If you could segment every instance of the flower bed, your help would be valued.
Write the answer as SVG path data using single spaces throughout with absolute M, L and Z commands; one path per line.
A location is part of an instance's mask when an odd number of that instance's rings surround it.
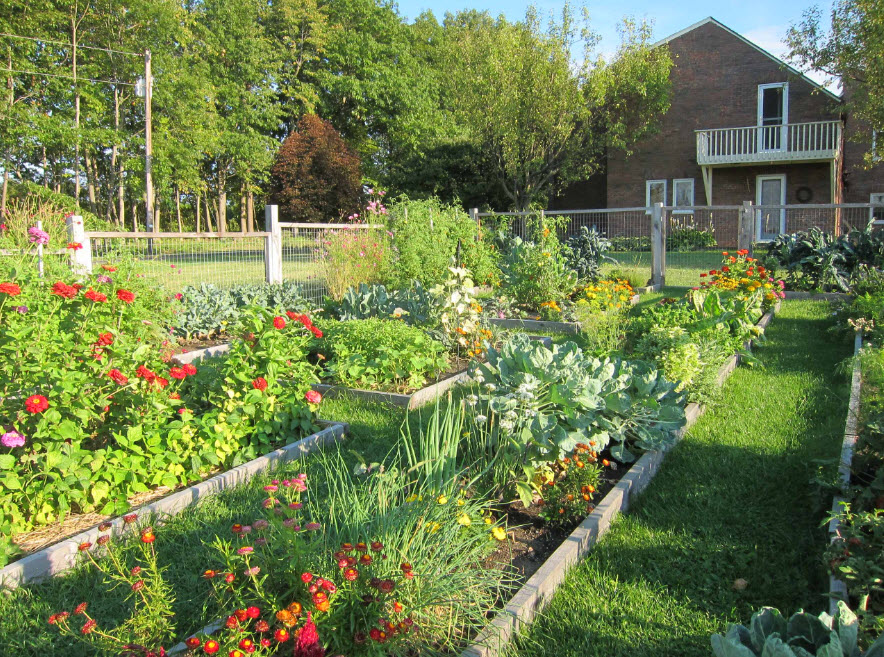
M 530 332 L 545 331 L 572 334 L 578 334 L 583 330 L 580 322 L 566 322 L 540 319 L 538 314 L 537 319 L 522 318 L 490 317 L 487 320 L 492 324 L 502 328 L 523 329 Z M 628 299 L 628 304 L 634 306 L 639 302 L 640 294 L 631 294 Z
M 582 559 L 604 534 L 619 513 L 627 510 L 631 499 L 648 485 L 664 460 L 667 449 L 648 451 L 639 458 L 610 490 L 592 511 L 515 594 L 505 606 L 477 637 L 474 642 L 461 653 L 461 657 L 494 657 L 504 653 L 509 642 L 524 626 L 530 624 L 551 598 L 556 589 L 562 582 L 569 568 Z M 679 437 L 683 436 L 703 413 L 704 407 L 692 402 L 685 409 L 686 424 L 679 430 Z M 735 354 L 719 369 L 717 380 L 720 386 L 739 363 L 740 355 Z M 778 304 L 759 319 L 758 328 L 763 330 L 771 320 L 778 308 Z

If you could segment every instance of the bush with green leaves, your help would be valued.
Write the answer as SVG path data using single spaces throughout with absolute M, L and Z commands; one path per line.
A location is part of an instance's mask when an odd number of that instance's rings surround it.
M 569 238 L 566 244 L 567 248 L 566 253 L 569 267 L 575 272 L 580 281 L 597 281 L 601 276 L 601 266 L 603 262 L 616 263 L 614 259 L 604 254 L 612 248 L 611 242 L 600 234 L 595 226 L 588 228 L 582 225 L 578 234 Z
M 698 227 L 692 214 L 686 215 L 670 215 L 666 238 L 666 247 L 668 251 L 685 252 L 715 249 L 717 244 L 714 232 L 714 227 L 710 225 L 707 229 Z
M 433 295 L 418 281 L 413 281 L 410 286 L 389 291 L 385 286 L 360 284 L 358 288 L 352 287 L 347 290 L 340 302 L 329 304 L 328 310 L 341 321 L 372 318 L 399 319 L 410 325 L 427 325 L 434 321 L 435 305 Z
M 479 227 L 461 208 L 443 203 L 437 199 L 417 200 L 401 197 L 389 206 L 388 226 L 393 235 L 393 246 L 397 254 L 395 261 L 395 272 L 396 284 L 403 287 L 409 285 L 412 280 L 419 280 L 428 288 L 445 281 L 448 276 L 448 269 L 460 246 L 461 261 L 456 264 L 471 269 L 475 281 L 480 285 L 494 285 L 498 278 L 498 253 L 480 232 Z
M 394 320 L 371 318 L 329 323 L 323 327 L 324 336 L 320 346 L 320 351 L 326 359 L 325 374 L 334 382 L 347 387 L 401 392 L 415 390 L 424 386 L 429 379 L 434 379 L 447 370 L 449 364 L 448 355 L 444 345 L 428 336 L 422 329 Z
M 510 464 L 504 480 L 495 481 L 496 488 L 515 487 L 526 506 L 530 504 L 535 488 L 534 476 L 537 470 L 560 459 L 582 442 L 598 453 L 607 449 L 613 458 L 623 463 L 633 462 L 636 450 L 664 449 L 675 443 L 677 430 L 685 424 L 684 398 L 655 366 L 643 362 L 592 358 L 571 342 L 549 348 L 523 334 L 515 334 L 498 349 L 489 348 L 485 362 L 475 362 L 470 367 L 476 385 L 472 399 L 473 417 L 482 439 L 471 441 L 474 461 L 500 459 Z
M 177 334 L 186 338 L 199 337 L 206 337 L 229 332 L 240 319 L 244 309 L 249 306 L 257 306 L 280 312 L 289 311 L 306 312 L 310 310 L 312 304 L 303 297 L 300 285 L 292 281 L 285 281 L 281 283 L 249 283 L 226 287 L 205 283 L 185 287 L 179 295 L 173 325 Z
M 765 607 L 753 614 L 748 628 L 737 624 L 731 625 L 725 635 L 716 634 L 711 637 L 712 651 L 715 657 L 860 657 L 859 621 L 857 617 L 843 601 L 839 601 L 837 611 L 833 617 L 825 612 L 817 616 L 800 610 L 787 619 L 775 608 Z M 884 638 L 879 638 L 863 653 L 863 657 L 884 657 Z
M 577 282 L 577 276 L 570 266 L 566 257 L 566 250 L 556 235 L 557 221 L 545 217 L 528 219 L 529 240 L 525 241 L 518 237 L 512 238 L 510 247 L 501 264 L 501 270 L 505 294 L 513 297 L 518 304 L 524 305 L 533 310 L 539 310 L 543 303 L 560 302 L 570 296 Z

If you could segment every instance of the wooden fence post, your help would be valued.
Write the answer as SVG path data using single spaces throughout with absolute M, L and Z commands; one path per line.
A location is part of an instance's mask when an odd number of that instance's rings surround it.
M 738 234 L 738 238 L 737 242 L 738 248 L 748 250 L 750 255 L 752 255 L 754 242 L 755 214 L 752 201 L 744 201 L 739 215 Z
M 665 236 L 663 222 L 663 204 L 658 202 L 653 205 L 651 211 L 651 239 L 652 261 L 652 270 L 651 283 L 655 286 L 661 286 L 665 285 Z
M 265 231 L 270 234 L 265 237 L 265 274 L 266 282 L 271 283 L 280 283 L 283 281 L 282 268 L 282 236 L 278 216 L 278 206 L 268 204 L 265 208 Z
M 90 238 L 86 235 L 84 223 L 82 217 L 77 215 L 69 215 L 66 219 L 69 241 L 72 243 L 79 244 L 81 248 L 75 248 L 71 250 L 71 266 L 72 272 L 76 275 L 88 275 L 92 273 L 92 259 Z

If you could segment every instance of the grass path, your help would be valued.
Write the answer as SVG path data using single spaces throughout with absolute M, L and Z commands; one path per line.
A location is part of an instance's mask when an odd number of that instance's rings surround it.
M 800 607 L 819 613 L 828 603 L 823 596 L 827 581 L 819 559 L 827 537 L 820 525 L 825 513 L 824 503 L 811 481 L 817 469 L 816 459 L 836 459 L 839 452 L 848 396 L 845 377 L 836 372 L 837 364 L 850 355 L 849 345 L 828 335 L 829 305 L 811 302 L 787 302 L 768 330 L 768 341 L 756 351 L 765 368 L 741 368 L 728 380 L 720 403 L 705 414 L 667 459 L 656 478 L 627 515 L 621 517 L 587 559 L 572 570 L 546 610 L 511 651 L 514 657 L 710 656 L 709 634 L 725 630 L 728 622 L 746 621 L 757 606 L 771 605 L 788 614 Z M 744 590 L 735 590 L 733 584 L 739 577 L 749 582 Z

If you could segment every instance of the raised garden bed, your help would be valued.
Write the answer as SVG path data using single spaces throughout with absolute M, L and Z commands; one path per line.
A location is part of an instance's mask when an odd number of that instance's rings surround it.
M 461 653 L 461 657 L 496 657 L 504 653 L 507 645 L 523 626 L 529 625 L 548 602 L 570 568 L 583 558 L 605 533 L 619 512 L 628 510 L 631 499 L 648 485 L 665 457 L 665 451 L 645 452 L 604 496 L 595 508 L 544 562 L 470 645 Z M 685 409 L 686 424 L 679 432 L 680 439 L 703 413 L 705 407 L 691 402 Z M 740 357 L 734 354 L 719 369 L 717 380 L 720 386 L 738 365 Z M 779 303 L 760 319 L 757 325 L 763 329 L 768 325 L 779 307 Z
M 544 331 L 571 334 L 579 334 L 581 330 L 581 326 L 579 322 L 562 322 L 539 320 L 512 318 L 489 318 L 489 322 L 502 328 L 521 329 L 531 332 Z M 640 295 L 635 293 L 629 300 L 630 305 L 636 305 L 639 301 Z
M 851 381 L 851 391 L 839 465 L 839 482 L 843 493 L 849 489 L 851 482 L 851 469 L 854 451 L 857 442 L 862 382 L 861 364 L 859 359 L 855 358 Z M 849 601 L 848 590 L 844 582 L 833 575 L 829 575 L 830 614 L 834 614 L 837 609 L 838 600 Z M 833 518 L 829 524 L 828 529 L 830 542 L 838 541 L 840 524 L 837 518 Z M 847 498 L 841 495 L 836 495 L 833 500 L 832 513 L 834 515 L 840 512 L 842 503 L 846 502 Z M 856 334 L 854 348 L 854 357 L 858 355 L 863 344 L 861 332 Z
M 220 492 L 246 482 L 256 475 L 286 462 L 297 460 L 302 456 L 343 438 L 347 430 L 347 424 L 336 422 L 321 422 L 327 425 L 318 432 L 238 466 L 156 500 L 137 509 L 139 515 L 171 516 Z M 10 563 L 0 571 L 0 586 L 13 588 L 64 572 L 75 565 L 79 545 L 86 542 L 94 543 L 100 534 L 96 526 L 62 540 Z M 107 520 L 111 525 L 110 532 L 115 535 L 121 534 L 125 523 L 122 516 Z

